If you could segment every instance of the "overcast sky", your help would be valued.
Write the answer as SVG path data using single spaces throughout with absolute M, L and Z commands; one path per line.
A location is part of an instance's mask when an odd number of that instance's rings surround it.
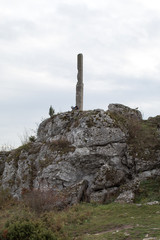
M 25 131 L 30 131 L 37 128 L 37 124 L 49 116 L 48 113 L 49 106 L 52 105 L 56 112 L 70 111 L 72 105 L 75 105 L 75 94 L 77 70 L 77 53 L 83 53 L 84 61 L 84 110 L 100 108 L 106 110 L 109 103 L 120 103 L 134 108 L 138 107 L 145 119 L 151 116 L 160 115 L 160 0 L 154 0 L 35 0 L 0 0 L 0 109 L 1 113 L 0 118 L 0 146 L 7 144 L 15 147 L 21 144 L 20 140 Z

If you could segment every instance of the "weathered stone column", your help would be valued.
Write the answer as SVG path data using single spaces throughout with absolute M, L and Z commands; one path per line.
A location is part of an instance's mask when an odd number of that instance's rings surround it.
M 78 71 L 77 78 L 78 81 L 76 87 L 76 106 L 77 106 L 79 110 L 83 110 L 83 56 L 82 54 L 78 54 L 77 57 L 77 67 Z

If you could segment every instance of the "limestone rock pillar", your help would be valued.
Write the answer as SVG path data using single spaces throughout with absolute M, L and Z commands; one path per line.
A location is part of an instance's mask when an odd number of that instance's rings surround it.
M 77 67 L 78 71 L 77 78 L 78 81 L 76 87 L 76 106 L 77 106 L 79 110 L 83 110 L 83 56 L 81 53 L 77 55 Z

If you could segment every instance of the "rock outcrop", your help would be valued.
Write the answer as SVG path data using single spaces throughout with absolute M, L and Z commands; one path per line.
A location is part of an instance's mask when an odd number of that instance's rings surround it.
M 39 127 L 36 140 L 9 152 L 4 152 L 0 154 L 0 183 L 3 188 L 9 189 L 14 197 L 20 198 L 21 194 L 24 189 L 36 189 L 43 190 L 56 189 L 59 191 L 69 191 L 68 203 L 73 203 L 83 201 L 108 202 L 111 199 L 117 199 L 117 201 L 124 201 L 126 195 L 126 202 L 134 201 L 134 193 L 138 187 L 139 182 L 143 179 L 150 177 L 160 176 L 160 145 L 159 134 L 156 127 L 160 122 L 154 121 L 143 121 L 141 114 L 138 110 L 129 108 L 120 104 L 110 104 L 108 111 L 99 109 L 91 111 L 74 111 L 58 114 L 42 122 Z

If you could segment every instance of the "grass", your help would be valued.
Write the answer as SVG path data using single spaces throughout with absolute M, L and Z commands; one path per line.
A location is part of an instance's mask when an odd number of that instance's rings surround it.
M 136 195 L 135 202 L 138 203 L 144 203 L 152 201 L 159 201 L 160 203 L 160 178 L 157 177 L 157 178 L 145 180 L 146 181 L 142 181 Z
M 64 138 L 60 138 L 62 139 L 55 140 L 50 143 L 49 146 L 52 151 L 57 151 L 59 153 L 64 154 L 69 152 L 73 152 L 75 151 L 75 147 L 71 145 L 71 143 L 66 139 Z
M 66 239 L 88 240 L 93 239 L 97 240 L 106 239 L 117 239 L 115 240 L 124 239 L 142 239 L 148 234 L 149 237 L 156 237 L 156 239 L 160 239 L 160 205 L 155 205 L 151 206 L 145 205 L 138 206 L 135 204 L 123 204 L 114 203 L 106 205 L 85 204 L 81 204 L 73 206 L 63 211 L 58 212 L 54 211 L 42 213 L 42 214 L 38 216 L 33 212 L 32 212 L 21 203 L 18 207 L 15 203 L 15 205 L 9 206 L 0 210 L 0 228 L 4 227 L 5 222 L 11 221 L 13 222 L 18 219 L 22 221 L 26 219 L 29 219 L 33 221 L 37 220 L 41 222 L 42 225 L 53 232 L 57 237 L 57 239 Z
M 135 240 L 149 238 L 160 239 L 160 205 L 151 205 L 144 204 L 149 201 L 160 200 L 160 179 L 157 178 L 144 181 L 141 183 L 139 191 L 137 192 L 136 203 L 142 203 L 140 204 L 124 204 L 112 203 L 103 205 L 88 203 L 83 203 L 66 208 L 62 211 L 49 211 L 38 213 L 32 208 L 31 209 L 26 206 L 23 201 L 18 203 L 10 198 L 6 201 L 1 202 L 0 211 L 0 230 L 5 228 L 10 222 L 12 223 L 18 220 L 22 222 L 24 221 L 39 222 L 45 229 L 52 231 L 58 240 L 105 240 L 103 239 L 112 240 Z

